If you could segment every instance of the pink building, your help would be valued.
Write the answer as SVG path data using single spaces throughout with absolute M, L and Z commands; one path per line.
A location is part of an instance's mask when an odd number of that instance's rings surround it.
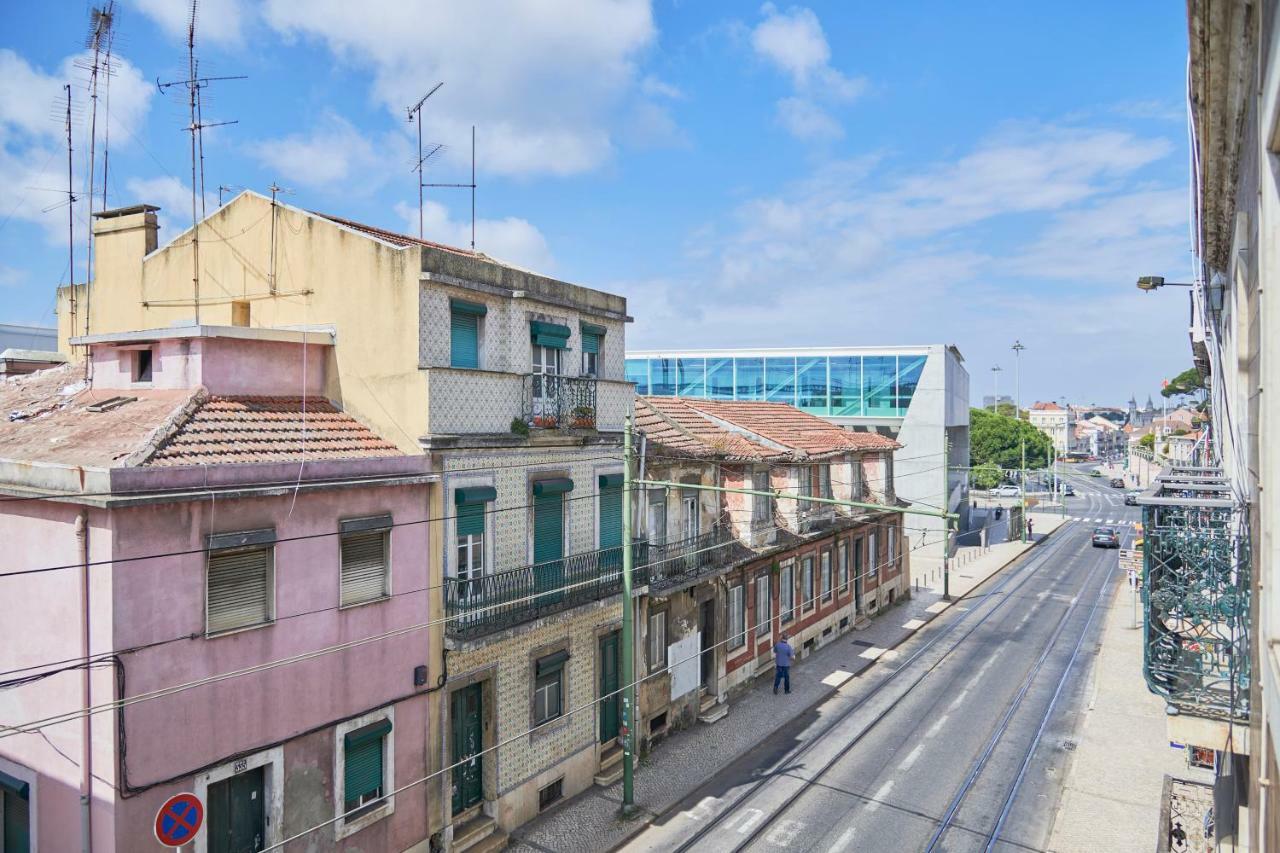
M 152 826 L 160 803 L 178 791 L 194 791 L 206 805 L 205 827 L 188 850 L 257 849 L 332 820 L 288 849 L 425 850 L 431 787 L 423 785 L 390 797 L 388 791 L 426 776 L 437 755 L 428 703 L 441 673 L 427 672 L 431 591 L 429 577 L 429 457 L 406 455 L 323 397 L 334 342 L 331 332 L 195 326 L 88 338 L 90 379 L 82 362 L 0 382 L 0 576 L 0 683 L 35 677 L 0 692 L 0 788 L 9 829 L 25 820 L 29 850 L 80 850 L 90 802 L 92 847 L 97 852 L 158 849 Z M 237 671 L 301 655 L 310 657 L 246 674 Z M 149 692 L 196 684 L 156 698 Z

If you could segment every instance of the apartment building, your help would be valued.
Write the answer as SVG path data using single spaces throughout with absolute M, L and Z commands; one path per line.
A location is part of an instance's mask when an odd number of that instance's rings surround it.
M 333 333 L 203 326 L 141 330 L 76 339 L 87 360 L 0 382 L 0 576 L 0 623 L 3 627 L 0 751 L 3 850 L 152 850 L 157 808 L 175 792 L 194 792 L 205 805 L 205 828 L 187 848 L 196 851 L 261 849 L 317 825 L 306 849 L 426 850 L 431 828 L 423 796 L 389 793 L 439 763 L 432 751 L 428 569 L 430 459 L 407 454 L 323 396 L 335 345 Z M 305 652 L 315 656 L 285 667 L 274 663 Z M 332 648 L 366 636 L 375 640 L 350 648 Z
M 1075 419 L 1071 410 L 1051 401 L 1034 403 L 1028 411 L 1028 419 L 1031 425 L 1042 431 L 1050 438 L 1057 453 L 1064 454 L 1076 450 L 1075 441 Z
M 879 434 L 850 432 L 785 404 L 642 396 L 636 403 L 636 427 L 642 439 L 640 461 L 647 479 L 684 485 L 648 488 L 637 499 L 637 530 L 643 531 L 645 549 L 636 578 L 643 662 L 638 668 L 639 742 L 651 745 L 666 734 L 700 720 L 712 724 L 725 716 L 732 698 L 753 681 L 774 670 L 773 646 L 785 631 L 801 658 L 910 594 L 910 529 L 894 491 L 891 457 L 902 445 Z M 869 504 L 863 507 L 844 507 L 769 496 L 696 489 L 697 485 L 811 496 Z

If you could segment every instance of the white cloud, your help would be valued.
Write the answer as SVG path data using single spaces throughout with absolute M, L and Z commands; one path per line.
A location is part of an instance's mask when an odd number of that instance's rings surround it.
M 0 264 L 0 288 L 16 288 L 21 286 L 28 280 L 28 271 Z
M 200 0 L 196 24 L 197 46 L 205 41 L 234 45 L 241 43 L 248 12 L 243 0 Z M 152 19 L 170 36 L 181 39 L 185 47 L 190 18 L 191 0 L 131 0 L 130 4 Z
M 781 98 L 777 103 L 777 117 L 780 124 L 795 137 L 808 140 L 827 139 L 836 139 L 845 135 L 842 126 L 830 115 L 811 101 L 797 97 Z
M 481 14 L 470 4 L 436 4 L 427 16 L 417 5 L 396 0 L 320 0 L 302 5 L 291 0 L 270 0 L 263 9 L 267 23 L 288 36 L 319 41 L 343 61 L 373 72 L 372 96 L 398 118 L 438 80 L 446 83 L 425 106 L 424 127 L 427 138 L 451 144 L 456 162 L 468 161 L 470 126 L 478 126 L 479 167 L 485 172 L 508 175 L 575 174 L 597 168 L 612 155 L 618 109 L 639 95 L 638 61 L 656 36 L 649 0 L 519 0 L 506 5 L 500 13 Z
M 848 102 L 862 95 L 869 85 L 864 77 L 848 77 L 831 65 L 831 51 L 819 19 L 810 9 L 795 6 L 783 12 L 769 2 L 762 7 L 763 20 L 751 31 L 751 44 L 757 55 L 789 77 L 798 96 L 779 100 L 777 106 L 779 123 L 797 138 L 811 140 L 836 138 L 844 133 L 838 122 L 820 107 L 817 102 Z
M 684 92 L 678 87 L 662 80 L 653 75 L 646 75 L 642 80 L 640 86 L 641 92 L 647 95 L 677 100 L 681 100 L 686 97 Z
M 311 131 L 251 144 L 248 149 L 259 161 L 275 171 L 277 177 L 290 183 L 309 187 L 329 189 L 340 187 L 347 193 L 371 192 L 382 186 L 392 174 L 401 174 L 407 179 L 415 159 L 409 141 L 399 134 L 387 134 L 375 137 L 363 133 L 344 118 L 334 113 L 327 113 Z
M 545 274 L 549 273 L 555 266 L 547 241 L 537 228 L 525 219 L 514 217 L 507 217 L 500 219 L 478 218 L 476 222 L 476 249 L 494 258 Z M 461 248 L 469 247 L 471 239 L 471 221 L 451 219 L 448 209 L 440 203 L 428 200 L 423 205 L 424 234 L 427 240 Z M 416 206 L 399 202 L 394 209 L 404 224 L 404 233 L 416 235 L 418 231 L 418 211 Z

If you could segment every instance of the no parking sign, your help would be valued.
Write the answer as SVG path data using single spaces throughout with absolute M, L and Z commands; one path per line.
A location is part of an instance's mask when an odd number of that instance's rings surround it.
M 167 847 L 179 847 L 193 839 L 200 830 L 203 820 L 203 805 L 193 793 L 180 793 L 168 799 L 158 810 L 155 822 L 155 834 L 158 841 Z

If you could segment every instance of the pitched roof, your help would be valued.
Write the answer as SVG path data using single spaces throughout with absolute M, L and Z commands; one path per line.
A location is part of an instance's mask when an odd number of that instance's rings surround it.
M 322 398 L 307 399 L 304 422 L 301 398 L 209 397 L 202 388 L 169 390 L 91 388 L 83 379 L 83 365 L 68 364 L 0 381 L 0 459 L 102 469 L 130 467 L 269 462 L 402 456 L 397 448 Z
M 1065 411 L 1063 408 L 1053 401 L 1046 402 L 1036 401 L 1030 409 L 1040 411 Z
M 818 417 L 782 403 L 711 400 L 663 397 L 639 397 L 636 405 L 637 425 L 650 440 L 663 445 L 666 449 L 694 456 L 714 455 L 726 458 L 767 460 L 808 458 L 860 451 L 898 449 L 901 445 L 895 441 L 875 433 L 848 431 Z
M 334 215 L 316 211 L 306 211 L 313 215 L 329 220 L 354 230 L 401 247 L 414 245 L 437 249 L 468 257 L 485 258 L 486 256 L 481 253 L 402 234 Z
M 397 448 L 323 398 L 279 397 L 211 397 L 204 400 L 194 412 L 164 440 L 143 464 L 148 467 L 210 464 L 265 463 L 301 460 L 324 460 L 383 457 L 402 455 Z

